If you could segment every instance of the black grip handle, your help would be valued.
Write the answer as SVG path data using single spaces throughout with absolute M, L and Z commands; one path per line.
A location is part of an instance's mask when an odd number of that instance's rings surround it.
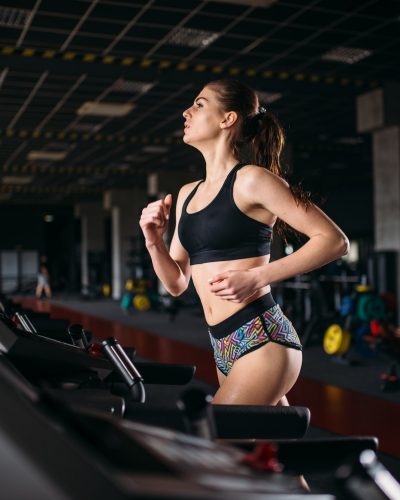
M 110 361 L 129 388 L 134 400 L 143 403 L 145 402 L 145 391 L 142 377 L 136 368 L 126 355 L 124 357 L 120 354 L 123 350 L 114 337 L 111 337 L 101 342 L 102 350 L 104 354 Z

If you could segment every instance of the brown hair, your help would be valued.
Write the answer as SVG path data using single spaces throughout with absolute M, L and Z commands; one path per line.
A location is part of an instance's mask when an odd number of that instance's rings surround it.
M 234 156 L 240 161 L 246 161 L 264 167 L 280 177 L 284 178 L 283 170 L 281 164 L 281 155 L 285 141 L 284 130 L 276 117 L 268 110 L 259 106 L 259 100 L 255 90 L 237 80 L 222 79 L 210 82 L 206 86 L 213 89 L 224 111 L 235 111 L 238 116 L 238 125 L 232 130 L 231 145 Z M 298 204 L 302 203 L 306 207 L 310 205 L 310 194 L 303 191 L 301 187 L 299 185 L 289 187 Z M 282 221 L 278 220 L 276 226 L 277 231 L 286 242 L 286 234 L 288 226 Z

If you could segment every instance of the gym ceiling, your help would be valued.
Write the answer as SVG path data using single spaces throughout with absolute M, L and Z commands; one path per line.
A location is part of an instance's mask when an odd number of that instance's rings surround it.
M 147 173 L 179 171 L 201 172 L 202 158 L 191 148 L 182 144 L 182 111 L 190 104 L 205 82 L 222 77 L 236 78 L 248 83 L 259 92 L 260 100 L 276 114 L 285 126 L 294 176 L 307 187 L 316 183 L 323 192 L 337 189 L 340 183 L 371 186 L 371 141 L 369 136 L 358 134 L 356 128 L 356 96 L 381 86 L 383 82 L 400 80 L 400 2 L 391 0 L 151 0 L 147 1 L 79 0 L 0 0 L 0 204 L 36 203 L 70 203 L 100 199 L 104 190 L 145 184 Z

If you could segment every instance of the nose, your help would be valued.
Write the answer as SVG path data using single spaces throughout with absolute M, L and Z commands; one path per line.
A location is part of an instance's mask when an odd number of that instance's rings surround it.
M 182 114 L 185 119 L 188 119 L 190 115 L 189 116 L 189 112 L 190 108 L 186 108 L 188 109 L 184 110 Z

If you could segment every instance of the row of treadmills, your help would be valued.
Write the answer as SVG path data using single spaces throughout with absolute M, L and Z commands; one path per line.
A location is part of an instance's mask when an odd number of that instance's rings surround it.
M 195 367 L 138 361 L 133 350 L 125 349 L 113 338 L 95 339 L 80 325 L 70 325 L 68 321 L 54 320 L 47 315 L 25 310 L 1 296 L 0 307 L 0 497 L 4 500 L 95 500 L 144 499 L 148 500 L 205 499 L 316 499 L 400 499 L 400 486 L 377 458 L 377 440 L 373 437 L 334 438 L 322 440 L 303 439 L 310 421 L 309 409 L 301 407 L 275 407 L 211 405 L 208 396 L 197 389 L 184 389 L 195 373 Z M 163 408 L 146 399 L 146 388 L 150 384 L 162 384 L 166 394 L 173 386 L 182 385 L 182 395 L 176 405 Z M 299 475 L 330 473 L 333 479 L 329 491 L 306 492 L 300 485 Z

